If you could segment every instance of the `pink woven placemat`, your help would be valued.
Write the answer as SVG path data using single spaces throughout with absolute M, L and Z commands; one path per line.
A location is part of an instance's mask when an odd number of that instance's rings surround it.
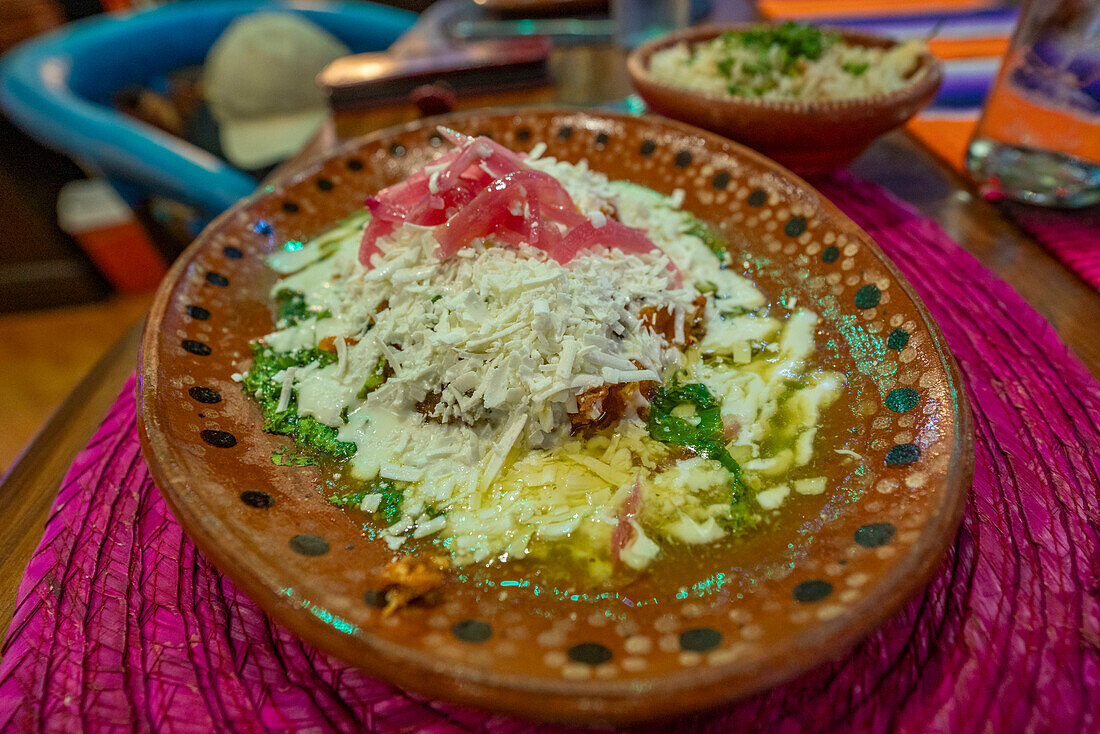
M 1100 206 L 1079 210 L 1063 210 L 1047 209 L 1004 201 L 1002 208 L 1026 231 L 1059 260 L 1096 289 L 1100 291 Z
M 734 705 L 647 729 L 711 732 L 897 731 L 920 732 L 1098 731 L 1100 720 L 1100 386 L 1035 312 L 939 229 L 870 184 L 843 177 L 820 184 L 822 190 L 874 237 L 922 294 L 960 364 L 975 413 L 977 471 L 960 535 L 929 588 L 843 660 L 831 662 L 784 686 Z M 0 731 L 322 732 L 331 731 L 525 732 L 552 728 L 431 701 L 397 690 L 306 646 L 276 626 L 206 562 L 169 514 L 142 461 L 136 435 L 134 385 L 131 378 L 90 445 L 78 456 L 60 489 L 42 541 L 19 589 L 17 610 L 0 658 Z

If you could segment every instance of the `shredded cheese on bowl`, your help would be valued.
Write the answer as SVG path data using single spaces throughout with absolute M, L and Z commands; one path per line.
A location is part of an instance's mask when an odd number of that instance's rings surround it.
M 271 293 L 281 306 L 276 329 L 254 344 L 255 361 L 241 382 L 263 407 L 266 430 L 292 434 L 340 463 L 344 487 L 331 501 L 372 516 L 383 541 L 397 553 L 412 542 L 432 543 L 442 562 L 428 569 L 399 564 L 394 573 L 436 576 L 458 565 L 556 557 L 559 550 L 586 559 L 585 572 L 604 580 L 641 572 L 678 547 L 707 544 L 751 531 L 792 496 L 825 493 L 825 479 L 806 474 L 822 413 L 843 388 L 843 376 L 811 367 L 817 315 L 772 305 L 733 265 L 708 228 L 680 208 L 681 201 L 553 158 L 513 153 L 484 138 L 472 139 L 444 129 L 456 149 L 403 182 L 370 198 L 368 208 L 304 245 L 296 243 L 268 259 L 280 277 Z

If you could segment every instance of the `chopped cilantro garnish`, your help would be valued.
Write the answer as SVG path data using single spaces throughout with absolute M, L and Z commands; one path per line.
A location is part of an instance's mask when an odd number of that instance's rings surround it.
M 760 516 L 752 510 L 750 501 L 745 496 L 740 487 L 734 486 L 731 493 L 731 499 L 729 505 L 730 514 L 728 518 L 722 518 L 718 520 L 720 526 L 728 532 L 735 535 L 751 530 L 758 526 L 760 522 Z
M 367 488 L 341 494 L 337 492 L 328 497 L 328 501 L 336 506 L 344 508 L 351 507 L 358 507 L 366 495 L 372 493 Z
M 836 34 L 824 33 L 819 29 L 811 25 L 788 21 L 778 26 L 760 26 L 741 33 L 741 39 L 745 46 L 766 48 L 771 47 L 779 47 L 791 61 L 799 58 L 818 59 L 822 53 L 839 39 Z
M 280 328 L 284 328 L 296 325 L 300 322 L 312 318 L 324 318 L 332 315 L 329 310 L 311 306 L 306 302 L 304 295 L 300 292 L 283 289 L 276 294 L 275 298 L 278 305 L 277 322 Z
M 747 74 L 762 75 L 767 74 L 770 70 L 770 64 L 765 60 L 760 60 L 756 62 L 746 62 L 741 65 L 742 71 Z
M 328 501 L 339 507 L 346 508 L 358 508 L 367 495 L 376 494 L 382 494 L 382 499 L 374 514 L 380 516 L 388 526 L 401 518 L 401 506 L 403 499 L 403 489 L 399 488 L 393 481 L 385 479 L 377 479 L 353 491 L 342 493 L 337 492 L 328 497 Z
M 281 466 L 309 466 L 318 464 L 317 460 L 308 454 L 299 454 L 287 451 L 286 447 L 281 447 L 272 452 L 271 460 L 274 465 Z
M 769 77 L 776 73 L 791 76 L 799 74 L 801 59 L 818 60 L 824 51 L 840 40 L 837 34 L 824 33 L 814 26 L 790 22 L 777 26 L 760 26 L 744 31 L 723 33 L 720 41 L 728 53 L 734 54 L 742 49 L 755 51 L 756 57 L 755 61 L 742 61 L 737 69 L 741 78 L 727 87 L 728 93 L 738 96 L 758 97 L 774 88 L 777 83 Z M 719 60 L 716 64 L 719 74 L 727 79 L 733 79 L 737 60 L 733 54 Z
M 278 306 L 277 321 L 292 326 L 308 316 L 308 306 L 302 293 L 283 289 L 275 295 Z
M 388 525 L 397 521 L 401 516 L 401 507 L 403 499 L 403 489 L 396 486 L 394 482 L 387 480 L 380 480 L 372 486 L 372 493 L 382 493 L 382 501 L 376 511 Z
M 710 281 L 696 281 L 695 286 L 696 290 L 702 294 L 715 293 L 717 292 L 717 285 Z
M 723 427 L 719 403 L 702 383 L 679 385 L 674 383 L 668 387 L 659 387 L 651 400 L 648 427 L 649 435 L 656 440 L 689 448 L 702 456 L 715 460 L 733 474 L 735 480 L 739 480 L 741 468 L 726 449 L 722 434 Z M 682 405 L 693 406 L 698 423 L 694 424 L 673 414 L 674 409 Z
M 674 382 L 670 387 L 659 387 L 651 401 L 648 423 L 649 435 L 656 440 L 689 448 L 700 455 L 718 462 L 733 475 L 728 486 L 730 515 L 722 524 L 729 531 L 738 532 L 750 529 L 760 520 L 749 508 L 742 484 L 740 466 L 727 450 L 722 434 L 723 428 L 719 403 L 702 383 L 678 385 Z M 672 413 L 682 405 L 692 406 L 697 422 L 693 423 Z
M 338 459 L 346 458 L 355 453 L 355 444 L 338 440 L 336 429 L 321 423 L 311 416 L 299 416 L 297 408 L 297 393 L 292 393 L 287 408 L 281 412 L 277 410 L 282 388 L 281 382 L 274 380 L 274 376 L 290 367 L 301 367 L 318 361 L 323 365 L 330 364 L 336 360 L 336 354 L 317 349 L 300 350 L 292 352 L 278 352 L 272 348 L 261 344 L 253 344 L 254 360 L 242 383 L 245 392 L 254 396 L 261 407 L 264 419 L 263 430 L 271 433 L 292 435 L 299 444 L 315 448 Z
M 845 62 L 841 67 L 844 71 L 855 76 L 862 75 L 869 67 L 869 62 Z

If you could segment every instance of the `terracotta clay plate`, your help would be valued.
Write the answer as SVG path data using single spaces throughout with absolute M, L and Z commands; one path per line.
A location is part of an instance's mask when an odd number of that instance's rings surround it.
M 433 696 L 538 718 L 574 722 L 621 722 L 697 709 L 762 690 L 845 652 L 926 583 L 956 531 L 973 470 L 972 432 L 966 398 L 939 331 L 909 286 L 866 234 L 805 183 L 759 155 L 714 135 L 668 120 L 566 110 L 489 110 L 388 130 L 356 142 L 290 181 L 270 187 L 219 217 L 180 258 L 161 287 L 145 334 L 140 371 L 143 448 L 155 478 L 180 523 L 209 558 L 277 621 L 317 647 L 402 686 Z M 287 437 L 263 434 L 259 410 L 230 376 L 249 367 L 249 341 L 272 330 L 271 274 L 263 258 L 288 240 L 305 240 L 362 205 L 365 196 L 402 178 L 447 148 L 434 128 L 438 121 L 470 134 L 486 134 L 521 152 L 544 142 L 550 154 L 668 193 L 682 188 L 687 208 L 725 233 L 737 262 L 770 299 L 809 305 L 822 316 L 818 339 L 821 366 L 847 374 L 845 393 L 826 415 L 814 446 L 830 490 L 819 496 L 793 496 L 762 532 L 701 555 L 690 566 L 607 593 L 547 587 L 522 576 L 459 574 L 445 584 L 436 604 L 417 604 L 385 617 L 379 607 L 379 572 L 392 555 L 355 516 L 325 502 L 321 468 L 275 465 L 272 453 L 292 445 Z

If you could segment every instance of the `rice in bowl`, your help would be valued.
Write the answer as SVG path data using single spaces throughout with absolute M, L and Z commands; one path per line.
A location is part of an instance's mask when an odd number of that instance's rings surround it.
M 812 26 L 790 22 L 776 27 L 761 26 L 742 31 L 727 31 L 710 40 L 693 44 L 682 42 L 653 53 L 649 60 L 649 72 L 654 79 L 668 85 L 722 96 L 809 102 L 821 102 L 870 97 L 894 92 L 914 83 L 922 72 L 918 70 L 920 56 L 927 50 L 923 43 L 912 41 L 885 48 L 863 46 L 846 42 L 839 34 L 822 31 Z

